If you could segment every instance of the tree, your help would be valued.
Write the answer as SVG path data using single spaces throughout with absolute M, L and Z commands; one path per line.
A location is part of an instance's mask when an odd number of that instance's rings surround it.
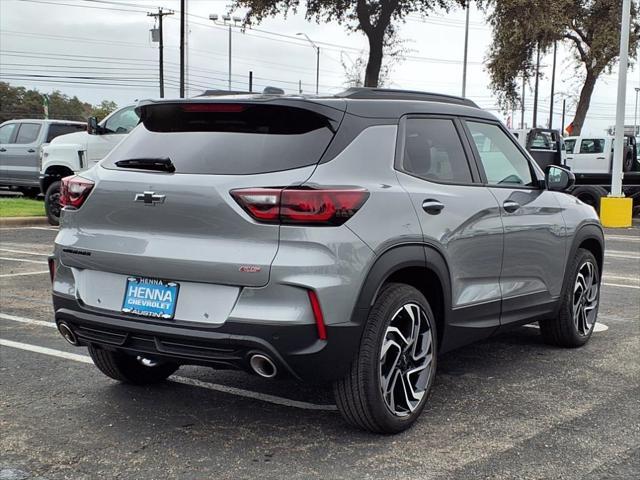
M 24 87 L 14 87 L 5 82 L 0 82 L 0 123 L 10 119 L 27 118 L 44 118 L 43 99 L 43 94 L 36 90 L 28 90 Z M 49 117 L 53 119 L 84 121 L 89 116 L 96 116 L 102 118 L 115 109 L 117 105 L 113 102 L 104 100 L 98 107 L 79 100 L 76 96 L 71 97 L 56 90 L 48 94 L 49 98 Z
M 99 122 L 112 112 L 118 108 L 117 104 L 115 102 L 107 100 L 103 100 L 99 106 L 92 107 L 91 112 L 91 116 L 95 116 Z
M 573 123 L 574 135 L 580 135 L 586 117 L 597 80 L 602 73 L 610 73 L 618 59 L 622 1 L 618 0 L 502 0 L 486 0 L 481 3 L 488 8 L 488 19 L 493 28 L 492 42 L 488 56 L 488 68 L 491 78 L 491 87 L 498 97 L 501 106 L 508 110 L 520 103 L 518 83 L 521 78 L 530 79 L 535 73 L 534 59 L 538 47 L 542 53 L 548 52 L 555 42 L 563 42 L 571 48 L 575 67 L 582 85 Z M 632 59 L 640 41 L 640 25 L 637 20 L 637 6 L 632 2 L 632 22 L 629 48 Z
M 304 4 L 306 20 L 344 23 L 350 31 L 361 31 L 366 35 L 369 43 L 369 49 L 364 81 L 366 87 L 377 87 L 383 63 L 384 50 L 394 44 L 397 39 L 397 23 L 403 21 L 408 14 L 415 13 L 425 16 L 439 8 L 448 11 L 454 4 L 465 4 L 467 0 L 234 0 L 233 9 L 249 8 L 244 21 L 246 25 L 261 21 L 266 17 L 295 12 Z

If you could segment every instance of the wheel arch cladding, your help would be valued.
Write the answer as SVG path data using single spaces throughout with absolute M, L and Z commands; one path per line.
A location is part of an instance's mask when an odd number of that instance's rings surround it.
M 600 227 L 592 224 L 582 226 L 576 233 L 572 245 L 570 252 L 570 256 L 567 260 L 568 263 L 574 256 L 579 248 L 583 248 L 588 250 L 593 254 L 597 261 L 600 274 L 602 273 L 604 258 L 604 235 Z
M 393 282 L 411 285 L 422 293 L 429 303 L 434 313 L 438 335 L 438 345 L 442 345 L 442 340 L 446 330 L 446 325 L 451 305 L 451 293 L 448 267 L 442 255 L 434 248 L 420 244 L 391 247 L 379 256 L 371 268 L 360 291 L 354 310 L 353 322 L 364 326 L 370 308 L 376 300 L 381 289 L 385 284 Z

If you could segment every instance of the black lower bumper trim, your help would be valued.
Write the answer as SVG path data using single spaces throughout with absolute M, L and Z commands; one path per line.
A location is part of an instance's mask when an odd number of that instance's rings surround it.
M 128 353 L 181 364 L 203 365 L 218 368 L 236 368 L 249 370 L 249 356 L 258 352 L 269 355 L 281 371 L 288 372 L 296 378 L 313 382 L 330 382 L 343 376 L 347 371 L 359 346 L 361 330 L 357 325 L 349 323 L 327 326 L 327 340 L 318 340 L 315 325 L 271 325 L 227 322 L 220 326 L 185 326 L 165 321 L 145 319 L 89 309 L 80 304 L 74 298 L 54 295 L 55 322 L 64 321 L 72 328 L 81 345 L 93 344 L 104 348 L 124 351 Z

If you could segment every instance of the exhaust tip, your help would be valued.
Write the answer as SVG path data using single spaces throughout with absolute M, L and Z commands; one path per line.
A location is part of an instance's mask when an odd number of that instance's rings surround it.
M 255 373 L 264 378 L 272 378 L 276 376 L 277 372 L 277 368 L 274 362 L 267 356 L 263 354 L 252 354 L 249 362 L 252 369 Z
M 65 340 L 72 345 L 78 346 L 79 344 L 77 337 L 68 324 L 64 322 L 60 322 L 58 325 L 58 330 Z

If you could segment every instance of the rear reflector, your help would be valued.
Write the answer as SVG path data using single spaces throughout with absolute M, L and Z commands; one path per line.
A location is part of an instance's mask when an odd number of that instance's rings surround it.
M 302 188 L 298 187 L 285 189 L 271 188 L 237 189 L 230 192 L 236 201 L 256 220 L 260 222 L 305 225 L 316 225 L 335 226 L 343 224 L 359 210 L 368 198 L 369 194 L 365 189 L 357 188 Z
M 56 267 L 55 261 L 55 257 L 51 256 L 49 257 L 48 258 L 48 264 L 51 282 L 53 283 L 55 277 Z
M 324 321 L 322 310 L 317 296 L 316 292 L 312 290 L 308 290 L 308 294 L 314 317 L 317 331 L 318 338 L 321 340 L 326 340 L 327 338 L 326 327 Z
M 70 176 L 62 179 L 61 183 L 60 200 L 60 205 L 64 207 L 70 207 L 75 209 L 80 208 L 88 196 L 94 186 L 94 182 L 79 176 Z

